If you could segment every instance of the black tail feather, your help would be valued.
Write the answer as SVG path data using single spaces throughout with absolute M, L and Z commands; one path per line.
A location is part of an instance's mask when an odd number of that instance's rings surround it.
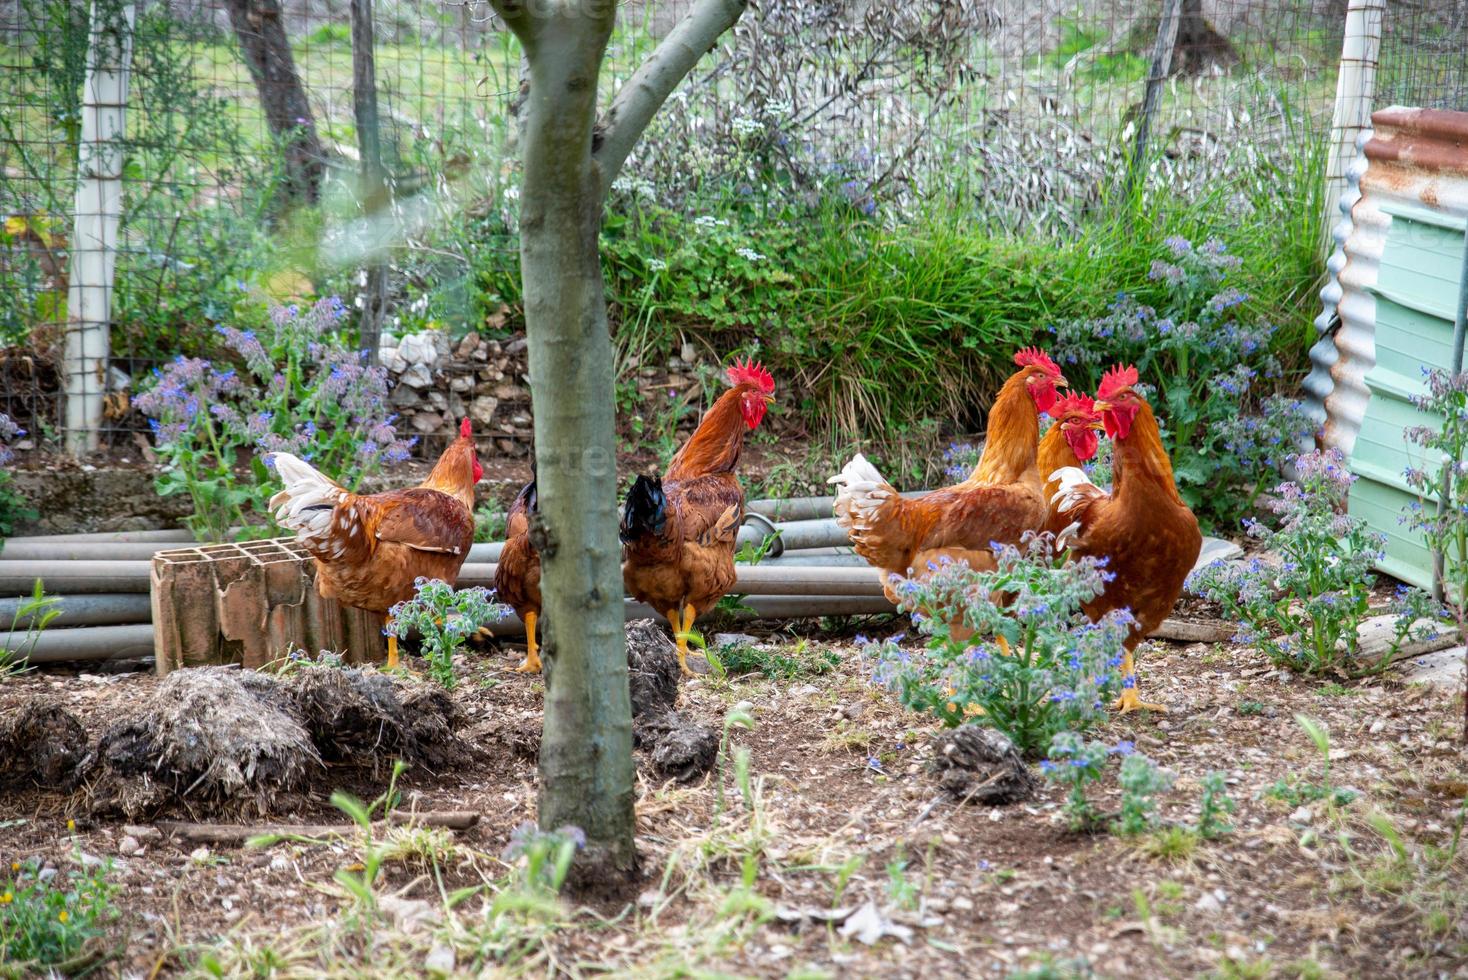
M 538 509 L 538 494 L 536 481 L 532 480 L 524 486 L 513 503 L 524 507 L 526 513 L 536 513 Z
M 662 488 L 662 482 L 660 477 L 638 476 L 628 494 L 624 509 L 619 536 L 623 543 L 629 543 L 649 533 L 660 537 L 666 525 L 666 498 Z

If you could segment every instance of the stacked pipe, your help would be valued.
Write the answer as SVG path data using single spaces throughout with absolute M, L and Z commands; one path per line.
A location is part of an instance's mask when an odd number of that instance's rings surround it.
M 36 664 L 83 660 L 134 659 L 152 655 L 153 637 L 149 596 L 152 556 L 158 551 L 190 544 L 194 540 L 186 530 L 163 530 L 10 538 L 0 552 L 0 598 L 0 610 L 0 636 L 15 621 L 17 633 L 24 631 L 33 617 L 19 616 L 38 578 L 49 595 L 58 597 L 57 613 L 30 651 L 29 661 Z M 890 612 L 893 608 L 883 595 L 879 576 L 852 552 L 846 533 L 831 519 L 831 497 L 751 501 L 739 538 L 740 547 L 762 548 L 765 556 L 756 564 L 739 564 L 735 588 L 751 611 L 740 618 L 783 619 Z M 502 543 L 474 544 L 459 577 L 459 587 L 491 586 Z M 661 615 L 643 604 L 626 600 L 627 619 Z M 513 617 L 495 626 L 498 635 L 524 635 L 523 624 Z

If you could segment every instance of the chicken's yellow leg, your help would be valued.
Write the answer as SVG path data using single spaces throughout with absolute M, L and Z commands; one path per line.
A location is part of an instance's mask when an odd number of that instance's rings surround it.
M 393 625 L 393 617 L 389 615 L 386 620 L 384 628 L 388 636 L 388 647 L 386 669 L 395 669 L 398 665 L 398 637 L 392 629 Z
M 681 674 L 689 675 L 693 673 L 688 667 L 686 662 L 687 650 L 687 636 L 682 624 L 682 619 L 676 606 L 665 613 L 674 634 Z
M 1142 702 L 1137 693 L 1137 686 L 1133 654 L 1131 650 L 1125 650 L 1122 669 L 1124 687 L 1121 694 L 1112 706 L 1122 715 L 1141 709 L 1163 712 L 1168 711 L 1164 705 L 1153 703 Z
M 539 656 L 536 635 L 537 614 L 533 612 L 527 612 L 525 618 L 525 624 L 527 635 L 527 654 L 525 660 L 514 670 L 524 673 L 541 673 L 542 666 Z

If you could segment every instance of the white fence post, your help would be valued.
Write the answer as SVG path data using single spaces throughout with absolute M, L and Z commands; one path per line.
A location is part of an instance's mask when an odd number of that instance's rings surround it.
M 1375 94 L 1385 0 L 1350 0 L 1347 11 L 1327 164 L 1322 243 L 1329 250 L 1334 226 L 1339 219 L 1338 206 L 1346 185 L 1346 169 L 1354 158 L 1358 134 L 1369 128 Z
M 135 3 L 115 0 L 94 0 L 91 11 L 91 30 L 81 110 L 82 120 L 71 252 L 67 322 L 64 353 L 66 446 L 69 452 L 80 454 L 97 449 L 107 383 L 112 295 L 122 200 L 123 145 L 131 52 L 136 10 Z

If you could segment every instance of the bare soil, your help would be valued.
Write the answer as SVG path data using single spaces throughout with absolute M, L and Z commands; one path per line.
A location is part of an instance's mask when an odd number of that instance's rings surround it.
M 793 680 L 699 678 L 683 683 L 678 712 L 717 729 L 736 702 L 752 703 L 756 727 L 730 736 L 752 751 L 752 772 L 761 784 L 757 835 L 728 775 L 729 808 L 715 832 L 715 778 L 684 785 L 655 776 L 650 759 L 639 752 L 638 831 L 644 881 L 637 893 L 568 912 L 558 927 L 541 932 L 521 971 L 663 976 L 698 972 L 777 977 L 803 971 L 845 976 L 994 976 L 1047 965 L 1055 976 L 1462 976 L 1468 969 L 1468 865 L 1461 848 L 1447 861 L 1468 802 L 1468 759 L 1459 740 L 1460 699 L 1455 694 L 1386 676 L 1343 686 L 1288 675 L 1240 647 L 1152 643 L 1139 659 L 1144 696 L 1171 711 L 1112 719 L 1098 737 L 1128 740 L 1178 776 L 1159 813 L 1167 824 L 1195 824 L 1202 776 L 1221 769 L 1238 807 L 1232 833 L 1169 858 L 1149 852 L 1149 839 L 1071 832 L 1059 812 L 1063 793 L 1046 783 L 1029 802 L 997 807 L 954 804 L 927 768 L 937 728 L 870 684 L 847 630 L 813 642 L 841 654 L 832 673 Z M 86 794 L 31 787 L 0 798 L 3 862 L 39 859 L 65 870 L 83 855 L 111 858 L 120 892 L 119 957 L 101 966 L 102 975 L 180 975 L 197 967 L 201 949 L 292 947 L 290 937 L 345 915 L 347 904 L 332 875 L 359 860 L 351 843 L 283 843 L 267 850 L 216 846 L 147 835 L 125 845 L 124 821 L 94 817 Z M 477 811 L 480 823 L 455 835 L 459 850 L 435 878 L 410 864 L 390 864 L 380 891 L 396 895 L 371 939 L 341 947 L 340 973 L 357 976 L 420 972 L 432 941 L 392 918 L 405 900 L 426 899 L 440 922 L 439 892 L 481 883 L 517 826 L 534 818 L 542 684 L 511 671 L 519 652 L 505 649 L 466 656 L 453 700 L 479 762 L 443 771 L 411 770 L 403 780 L 404 808 Z M 153 676 L 35 674 L 0 685 L 0 711 L 44 695 L 65 704 L 94 737 L 159 685 Z M 864 945 L 821 920 L 825 909 L 859 907 L 869 899 L 910 936 Z M 1274 799 L 1268 791 L 1279 782 L 1327 780 L 1360 795 L 1345 807 Z M 757 916 L 733 911 L 743 869 L 737 855 L 759 841 L 753 892 L 765 899 Z M 270 820 L 304 823 L 343 822 L 323 794 Z M 1330 773 L 1293 714 L 1319 718 L 1331 734 Z M 1388 818 L 1403 841 L 1398 855 L 1370 821 L 1377 813 Z M 863 624 L 868 633 L 895 632 L 906 624 L 889 618 Z M 1103 809 L 1117 805 L 1114 775 L 1096 795 Z M 837 868 L 860 856 L 841 895 Z M 350 787 L 363 796 L 382 790 L 380 783 Z M 694 877 L 686 877 L 693 854 L 705 855 Z M 316 976 L 309 965 L 275 975 Z

